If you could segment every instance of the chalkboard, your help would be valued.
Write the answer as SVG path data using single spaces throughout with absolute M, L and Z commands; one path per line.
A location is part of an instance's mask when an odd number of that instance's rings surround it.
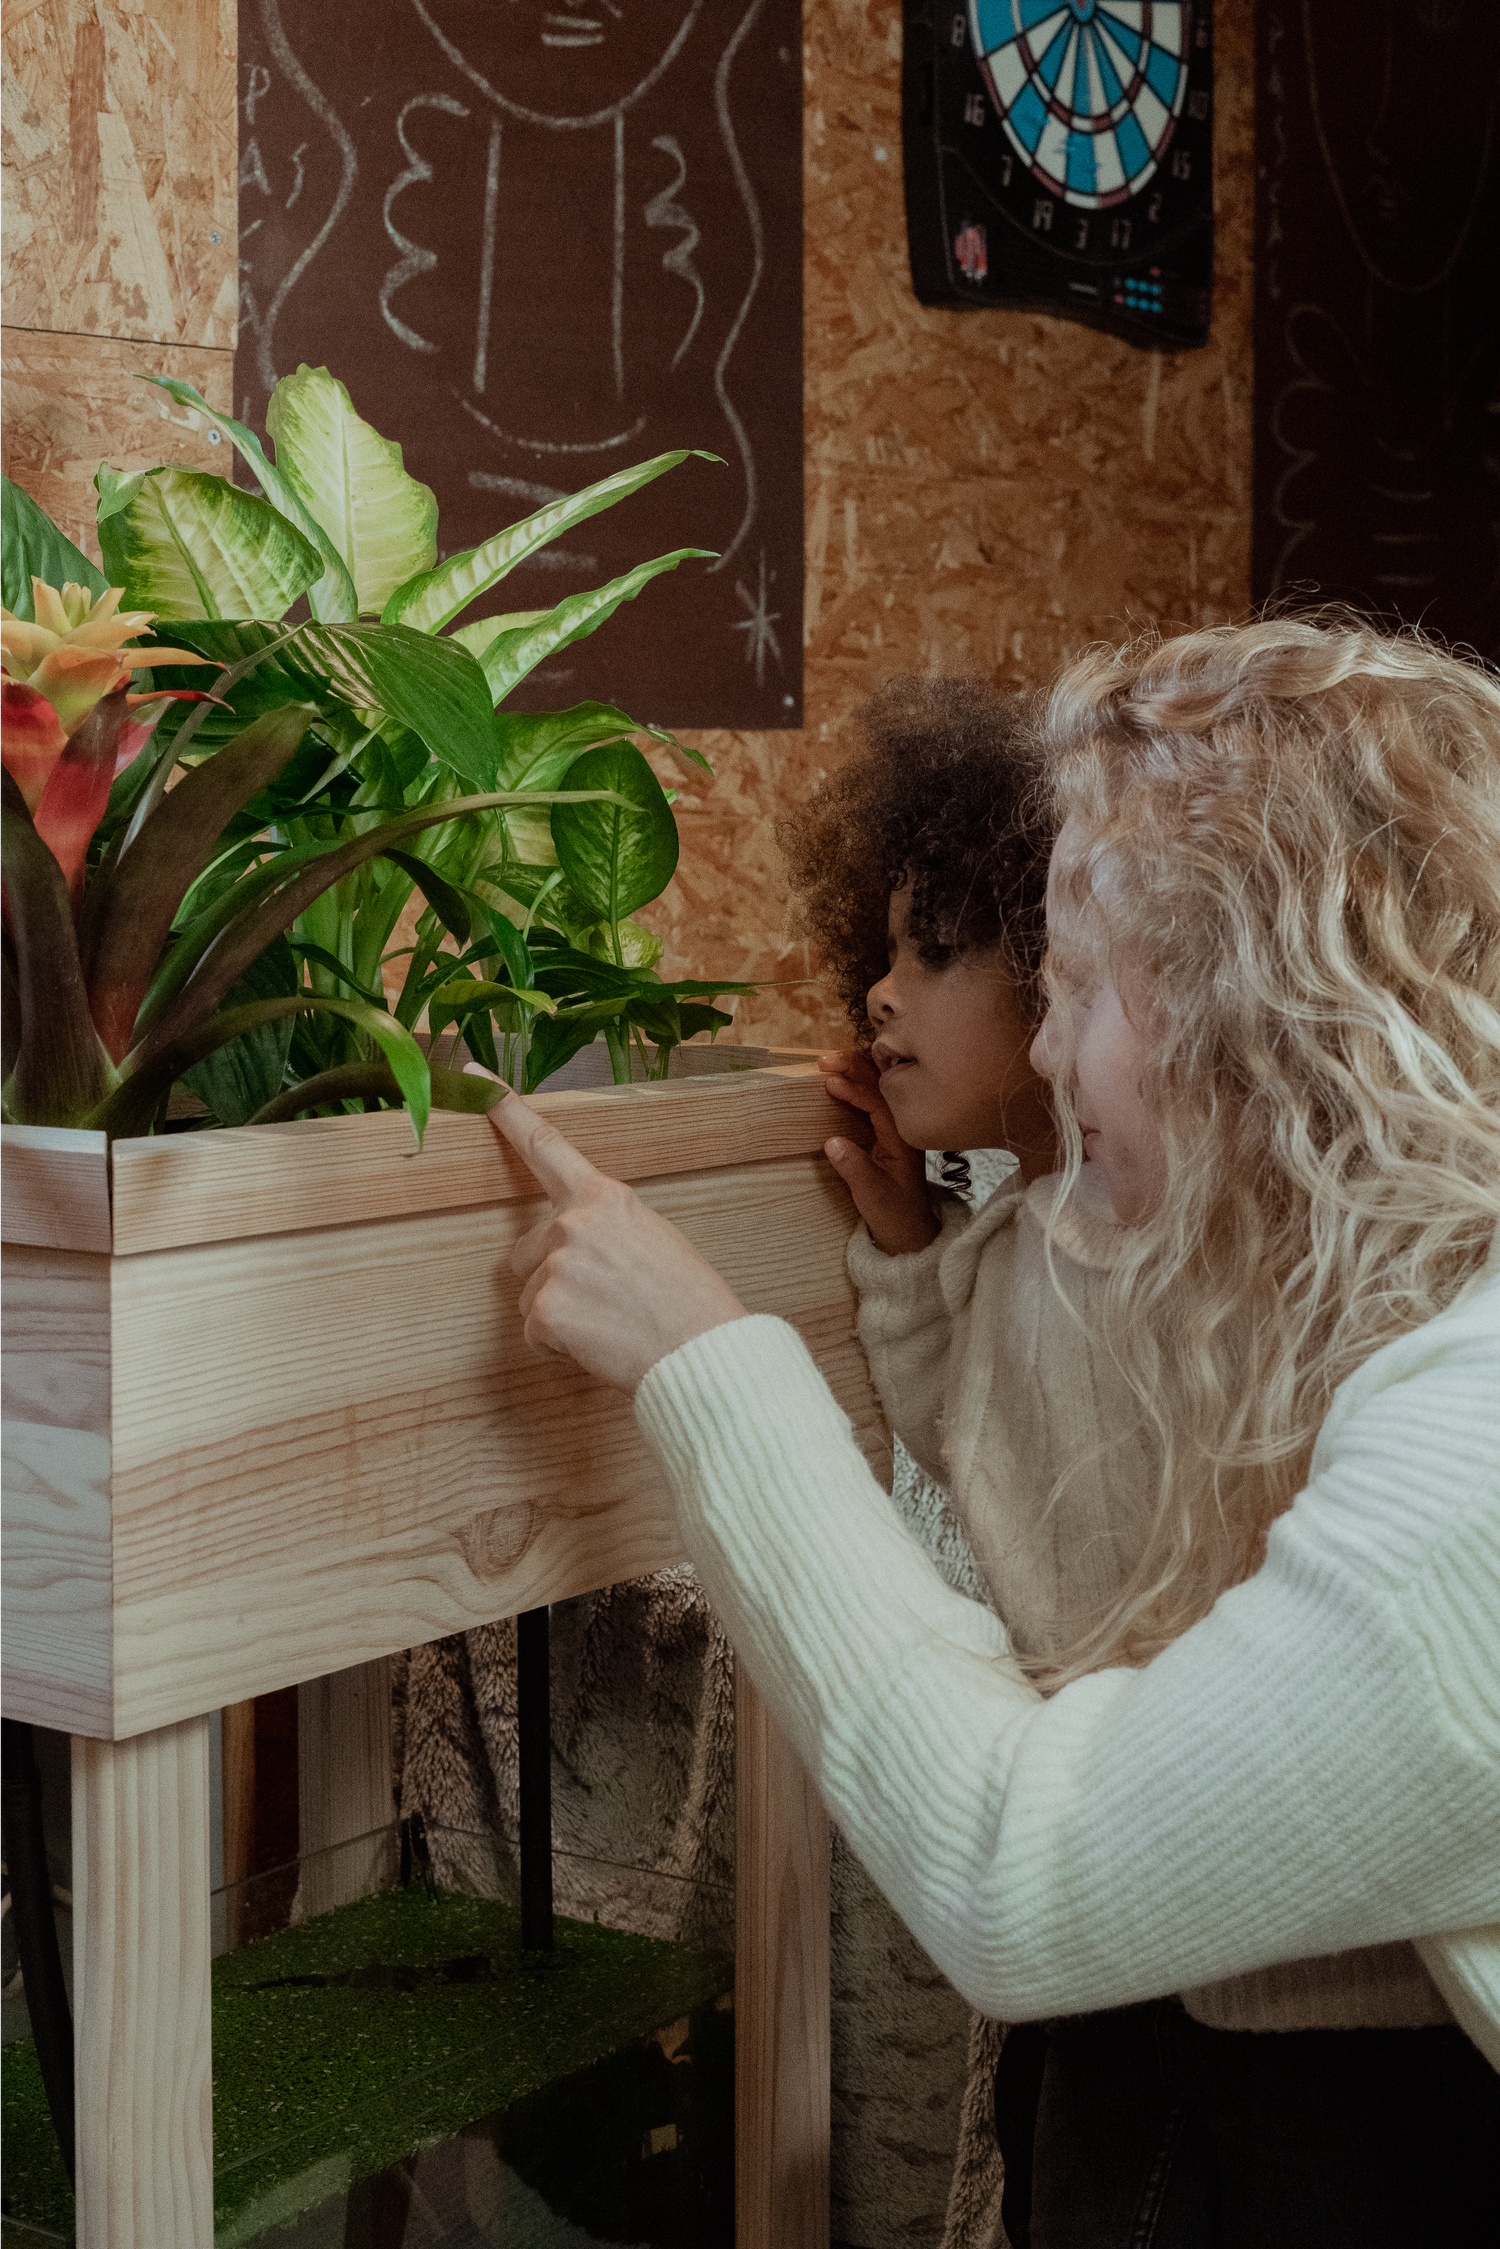
M 1500 7 L 1486 0 L 1264 0 L 1258 11 L 1254 592 L 1261 599 L 1315 591 L 1394 622 L 1420 623 L 1449 641 L 1500 657 Z
M 796 0 L 240 0 L 240 306 L 236 409 L 258 430 L 275 380 L 302 362 L 328 365 L 439 500 L 442 552 L 461 551 L 555 496 L 674 446 L 706 447 L 727 465 L 689 462 L 511 575 L 474 613 L 548 606 L 656 554 L 692 544 L 718 553 L 657 580 L 590 639 L 531 676 L 512 702 L 540 709 L 598 696 L 647 721 L 688 726 L 795 727 L 802 723 L 801 27 Z

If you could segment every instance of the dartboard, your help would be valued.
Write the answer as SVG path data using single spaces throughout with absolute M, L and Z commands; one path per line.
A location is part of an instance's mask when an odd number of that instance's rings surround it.
M 1092 210 L 1122 202 L 1145 186 L 1161 161 L 1182 110 L 1188 77 L 1186 52 L 1189 8 L 1178 0 L 1016 0 L 968 0 L 972 38 L 1003 127 L 1012 145 L 1038 181 L 1071 205 Z
M 927 304 L 1036 307 L 1078 319 L 1154 348 L 1201 344 L 1207 336 L 1213 256 L 1211 0 L 903 0 L 903 133 L 909 250 L 915 293 Z

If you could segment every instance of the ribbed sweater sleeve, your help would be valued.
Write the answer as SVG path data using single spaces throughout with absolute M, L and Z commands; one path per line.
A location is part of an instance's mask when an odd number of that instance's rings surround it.
M 1500 1920 L 1500 1454 L 1491 1402 L 1500 1392 L 1497 1292 L 1478 1310 L 1455 1310 L 1376 1356 L 1334 1404 L 1309 1487 L 1273 1529 L 1264 1567 L 1145 1669 L 1094 1673 L 1042 1702 L 1014 1667 L 997 1617 L 949 1590 L 898 1520 L 800 1339 L 782 1322 L 757 1316 L 716 1328 L 657 1364 L 638 1391 L 637 1415 L 674 1488 L 683 1537 L 713 1603 L 853 1846 L 929 1954 L 976 2007 L 1010 2021 L 1126 2003 L 1268 1964 Z

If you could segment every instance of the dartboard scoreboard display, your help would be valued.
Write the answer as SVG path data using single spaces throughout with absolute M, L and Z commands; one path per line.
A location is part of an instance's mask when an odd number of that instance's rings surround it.
M 1209 0 L 904 0 L 903 137 L 909 254 L 915 293 L 927 305 L 1042 309 L 1099 327 L 1146 348 L 1189 348 L 1207 341 L 1212 285 L 1212 26 Z

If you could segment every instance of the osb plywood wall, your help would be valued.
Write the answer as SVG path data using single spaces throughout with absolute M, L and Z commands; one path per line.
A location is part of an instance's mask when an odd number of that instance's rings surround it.
M 678 974 L 808 978 L 816 966 L 787 936 L 787 900 L 771 832 L 774 815 L 850 751 L 852 714 L 875 685 L 896 671 L 971 670 L 1010 687 L 1036 686 L 1079 644 L 1152 624 L 1188 625 L 1242 613 L 1249 588 L 1252 0 L 1217 0 L 1217 268 L 1214 339 L 1202 353 L 1153 356 L 1043 316 L 926 312 L 911 297 L 905 255 L 899 132 L 900 0 L 804 0 L 806 95 L 807 730 L 799 734 L 701 734 L 716 779 L 685 785 L 678 803 L 684 856 L 673 890 L 649 912 Z M 235 0 L 12 0 L 5 35 L 5 428 L 8 470 L 90 547 L 91 477 L 101 455 L 126 468 L 170 456 L 219 467 L 218 451 L 132 373 L 174 370 L 229 407 L 235 270 Z M 739 1036 L 806 1045 L 837 1028 L 830 997 L 813 981 L 739 1003 Z
M 126 470 L 171 458 L 218 468 L 223 452 L 160 394 L 132 377 L 170 371 L 193 382 L 215 406 L 230 407 L 237 284 L 235 79 L 236 0 L 6 0 L 3 71 L 3 401 L 5 466 L 95 558 L 93 474 L 101 457 Z

